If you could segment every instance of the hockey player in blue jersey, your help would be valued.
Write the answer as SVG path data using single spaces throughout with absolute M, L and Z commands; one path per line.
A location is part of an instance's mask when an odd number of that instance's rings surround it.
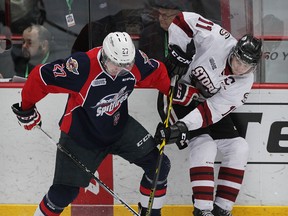
M 112 32 L 104 39 L 102 47 L 98 47 L 86 52 L 75 53 L 65 59 L 61 59 L 47 64 L 36 66 L 30 74 L 23 88 L 21 103 L 14 104 L 12 108 L 17 117 L 19 122 L 25 129 L 30 130 L 41 123 L 41 117 L 35 105 L 49 93 L 65 93 L 69 95 L 64 113 L 59 123 L 61 132 L 59 144 L 65 148 L 74 155 L 94 173 L 105 157 L 109 154 L 118 155 L 143 169 L 144 173 L 140 183 L 141 203 L 143 207 L 141 215 L 144 215 L 147 209 L 151 185 L 154 176 L 156 163 L 159 153 L 154 140 L 139 122 L 129 115 L 127 99 L 136 85 L 140 87 L 153 87 L 168 95 L 170 84 L 170 79 L 167 74 L 167 70 L 163 63 L 147 57 L 145 53 L 135 48 L 130 36 L 124 32 Z M 56 159 L 55 173 L 53 183 L 38 206 L 34 216 L 57 216 L 77 197 L 80 187 L 87 187 L 90 181 L 90 176 L 76 166 L 73 161 L 58 149 Z M 164 154 L 156 192 L 156 196 L 153 203 L 152 216 L 159 216 L 164 202 L 167 184 L 167 178 L 170 168 L 170 161 Z

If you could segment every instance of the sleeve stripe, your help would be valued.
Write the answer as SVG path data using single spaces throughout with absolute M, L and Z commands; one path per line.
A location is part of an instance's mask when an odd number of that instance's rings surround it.
M 178 26 L 186 33 L 188 37 L 192 38 L 193 36 L 193 32 L 192 30 L 187 23 L 184 18 L 183 13 L 180 13 L 180 15 L 179 13 L 173 21 L 174 24 Z
M 212 124 L 213 124 L 211 112 L 208 106 L 206 101 L 202 104 L 201 104 L 197 107 L 202 117 L 203 121 L 202 127 L 206 127 Z

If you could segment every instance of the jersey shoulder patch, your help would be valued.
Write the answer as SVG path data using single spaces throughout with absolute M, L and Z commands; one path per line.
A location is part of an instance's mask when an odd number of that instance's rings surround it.
M 141 80 L 145 79 L 148 76 L 155 70 L 159 67 L 159 63 L 158 61 L 154 59 L 150 59 L 144 52 L 140 50 L 136 50 L 135 63 L 135 64 L 139 71 L 141 76 Z
M 59 59 L 53 62 L 44 65 L 41 69 L 41 76 L 44 82 L 48 85 L 52 85 L 76 91 L 80 89 L 83 84 L 87 79 L 90 69 L 90 60 L 86 53 L 75 53 L 65 59 Z

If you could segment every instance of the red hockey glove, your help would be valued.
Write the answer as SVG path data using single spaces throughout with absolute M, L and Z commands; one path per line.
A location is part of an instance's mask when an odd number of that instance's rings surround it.
M 192 86 L 186 84 L 180 83 L 178 83 L 175 87 L 175 89 L 173 97 L 173 104 L 177 104 L 185 106 L 188 106 L 192 101 L 193 100 L 197 100 L 199 97 L 199 90 Z
M 179 46 L 175 45 L 169 45 L 169 51 L 167 56 L 165 60 L 164 59 L 164 63 L 166 67 L 170 77 L 172 77 L 176 75 L 179 75 L 180 77 L 186 73 L 192 60 L 193 56 L 195 53 L 188 54 L 182 51 L 182 50 Z
M 165 127 L 163 123 L 159 123 L 157 127 L 156 132 L 154 138 L 156 143 L 159 144 L 165 139 L 166 140 L 166 144 L 169 144 L 176 143 L 176 144 L 180 150 L 185 148 L 189 145 L 187 144 L 188 142 L 187 135 L 188 129 L 185 123 L 180 121 L 179 121 L 172 125 L 166 128 Z
M 19 103 L 17 103 L 12 105 L 12 111 L 15 113 L 19 123 L 22 126 L 27 130 L 31 130 L 32 129 L 38 125 L 41 126 L 41 116 L 35 106 L 28 110 L 23 111 L 21 107 L 20 108 Z

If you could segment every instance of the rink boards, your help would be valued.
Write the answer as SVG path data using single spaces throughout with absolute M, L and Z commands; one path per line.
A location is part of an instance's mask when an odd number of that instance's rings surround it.
M 284 88 L 254 88 L 251 93 L 246 104 L 235 111 L 235 118 L 238 118 L 239 127 L 242 135 L 246 138 L 250 146 L 251 151 L 243 185 L 234 210 L 234 216 L 243 215 L 261 215 L 265 216 L 280 215 L 288 215 L 287 205 L 288 201 L 288 174 L 287 170 L 288 156 L 288 90 Z M 0 216 L 32 215 L 38 203 L 46 192 L 52 181 L 54 169 L 55 148 L 39 130 L 27 132 L 20 128 L 10 109 L 10 105 L 20 100 L 21 88 L 0 88 L 0 100 L 5 102 L 6 106 L 0 106 L 0 112 L 2 116 L 2 125 L 5 125 L 0 132 L 2 138 L 0 163 L 1 167 L 0 177 L 1 181 Z M 187 150 L 180 151 L 174 146 L 167 146 L 164 151 L 170 158 L 172 166 L 168 181 L 169 181 L 166 203 L 163 213 L 164 216 L 177 215 L 191 215 L 192 208 L 191 201 L 191 188 L 188 175 Z M 139 199 L 138 189 L 142 171 L 118 157 L 114 156 L 105 160 L 102 170 L 96 174 L 128 203 L 134 207 Z M 90 211 L 94 212 L 100 210 L 104 216 L 115 215 L 131 215 L 127 209 L 117 204 L 120 204 L 101 189 L 97 183 L 91 182 L 88 188 L 83 190 L 77 203 L 72 204 L 62 215 L 80 216 L 93 215 Z M 138 120 L 153 134 L 159 119 L 156 109 L 157 92 L 153 89 L 136 89 L 129 100 L 130 114 Z M 66 95 L 49 95 L 36 106 L 42 115 L 43 127 L 56 141 L 59 137 L 58 122 L 65 105 Z M 74 209 L 82 205 L 87 209 L 80 214 Z M 222 156 L 218 154 L 216 162 L 216 171 Z

